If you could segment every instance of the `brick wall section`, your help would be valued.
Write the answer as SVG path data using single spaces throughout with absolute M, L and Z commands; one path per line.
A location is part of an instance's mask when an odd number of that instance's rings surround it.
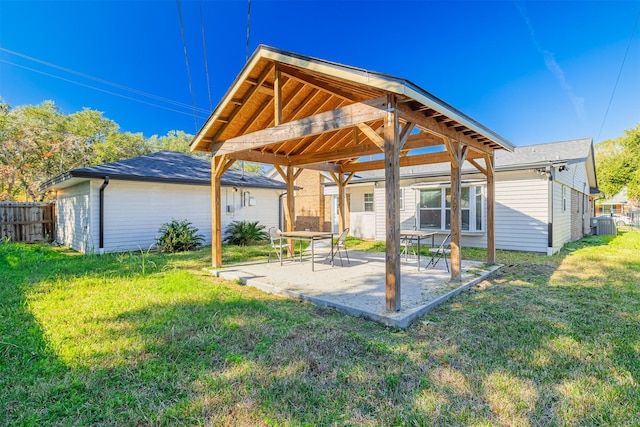
M 296 217 L 295 230 L 308 230 L 331 231 L 332 200 L 332 196 L 324 196 L 322 183 L 326 180 L 318 171 L 308 170 L 304 170 L 298 177 L 295 182 L 296 186 L 303 189 L 296 191 L 295 208 L 295 213 Z M 350 195 L 346 194 L 346 227 L 349 227 L 350 217 Z
M 302 188 L 296 191 L 295 208 L 296 221 L 295 226 L 295 230 L 323 230 L 325 224 L 321 224 L 321 218 L 325 217 L 325 199 L 322 195 L 321 177 L 319 171 L 305 170 L 297 177 L 295 185 Z

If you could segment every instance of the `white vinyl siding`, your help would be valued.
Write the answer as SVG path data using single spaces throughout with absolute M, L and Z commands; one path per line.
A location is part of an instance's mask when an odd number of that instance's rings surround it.
M 554 201 L 553 199 L 553 249 L 551 250 L 555 253 L 561 249 L 563 245 L 571 240 L 571 209 L 563 209 L 563 185 L 554 181 L 553 186 Z
M 77 251 L 85 253 L 91 253 L 95 245 L 91 237 L 90 232 L 91 228 L 90 223 L 91 219 L 90 198 L 90 186 L 88 181 L 80 184 L 57 191 L 56 212 L 56 226 L 55 239 L 58 243 L 68 246 Z
M 133 250 L 146 250 L 155 244 L 160 226 L 174 219 L 180 220 L 186 219 L 199 229 L 198 233 L 204 236 L 206 244 L 210 244 L 212 239 L 211 228 L 211 190 L 209 186 L 154 183 L 116 180 L 112 179 L 104 191 L 104 252 L 113 252 Z M 92 180 L 58 192 L 58 215 L 56 236 L 59 242 L 81 252 L 88 253 L 99 252 L 99 187 L 103 184 L 103 180 Z M 246 188 L 256 203 L 252 206 L 242 206 L 240 192 L 234 192 L 229 187 L 221 187 L 221 219 L 223 236 L 227 226 L 234 220 L 245 220 L 258 221 L 267 228 L 278 225 L 278 202 L 279 190 Z M 232 212 L 227 213 L 227 204 L 233 206 Z
M 373 183 L 372 185 L 354 186 L 349 188 L 350 200 L 349 219 L 350 235 L 356 236 L 367 239 L 376 239 L 375 219 L 376 217 L 376 212 L 364 212 L 364 193 L 374 193 L 374 191 Z M 374 201 L 376 196 L 375 194 L 374 194 Z M 374 205 L 374 211 L 376 208 Z
M 502 249 L 546 253 L 548 230 L 548 182 L 545 176 L 520 173 L 510 173 L 508 174 L 498 174 L 495 187 L 496 199 L 495 226 L 496 240 L 496 247 Z M 483 242 L 486 246 L 486 237 Z

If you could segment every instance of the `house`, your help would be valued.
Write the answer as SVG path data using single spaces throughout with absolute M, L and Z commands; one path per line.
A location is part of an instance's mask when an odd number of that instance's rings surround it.
M 597 203 L 598 215 L 628 215 L 631 207 L 627 195 L 627 187 L 625 186 L 616 194 L 608 199 L 600 200 Z
M 172 151 L 163 151 L 126 160 L 72 170 L 44 183 L 42 188 L 56 196 L 56 241 L 83 253 L 112 252 L 146 249 L 155 244 L 160 226 L 174 219 L 191 221 L 204 237 L 206 243 L 211 243 L 211 166 L 209 161 L 188 154 Z M 228 169 L 221 178 L 221 214 L 223 231 L 233 220 L 257 220 L 266 227 L 278 226 L 278 208 L 282 191 L 286 188 L 284 184 L 260 175 L 245 173 L 236 169 Z
M 590 219 L 594 214 L 594 197 L 598 194 L 592 140 L 588 138 L 514 148 L 513 152 L 497 151 L 495 157 L 495 236 L 496 248 L 550 254 L 557 252 L 565 243 L 578 239 L 591 232 Z M 441 239 L 448 234 L 450 226 L 449 191 L 449 163 L 401 168 L 399 201 L 401 229 L 439 230 Z M 383 241 L 385 237 L 385 186 L 383 173 L 379 171 L 357 173 L 348 186 L 350 201 L 350 213 L 347 225 L 352 236 Z M 486 179 L 474 165 L 465 162 L 462 169 L 462 218 L 461 245 L 469 247 L 486 247 Z M 337 197 L 337 185 L 327 181 L 324 194 Z

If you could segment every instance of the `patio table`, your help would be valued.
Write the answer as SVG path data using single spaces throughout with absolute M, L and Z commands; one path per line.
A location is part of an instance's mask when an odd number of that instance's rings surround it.
M 279 232 L 280 236 L 288 239 L 300 241 L 300 260 L 302 263 L 302 251 L 301 249 L 302 241 L 310 241 L 311 247 L 311 259 L 312 271 L 314 271 L 314 242 L 317 240 L 329 239 L 331 243 L 331 262 L 333 266 L 333 239 L 334 235 L 332 232 L 310 231 L 292 231 L 290 232 Z M 280 248 L 280 260 L 282 266 L 282 245 Z
M 420 270 L 420 258 L 421 254 L 420 250 L 421 244 L 421 238 L 431 237 L 432 242 L 431 243 L 431 247 L 434 247 L 436 231 L 414 230 L 401 230 L 399 235 L 403 238 L 407 239 L 412 238 L 410 239 L 417 238 L 417 252 L 418 270 Z

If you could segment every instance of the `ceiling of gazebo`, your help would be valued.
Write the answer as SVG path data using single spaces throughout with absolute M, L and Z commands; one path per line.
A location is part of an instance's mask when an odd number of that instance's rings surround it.
M 343 172 L 384 168 L 381 160 L 365 161 L 362 157 L 382 154 L 382 134 L 388 94 L 396 95 L 400 126 L 410 133 L 401 151 L 400 166 L 449 161 L 445 143 L 448 138 L 470 147 L 468 159 L 478 158 L 497 149 L 513 150 L 512 144 L 492 131 L 410 82 L 395 77 L 260 46 L 256 51 L 191 144 L 191 150 L 212 153 L 216 156 L 227 155 L 231 159 Z M 281 120 L 275 116 L 281 110 Z M 408 121 L 416 126 L 407 126 Z

